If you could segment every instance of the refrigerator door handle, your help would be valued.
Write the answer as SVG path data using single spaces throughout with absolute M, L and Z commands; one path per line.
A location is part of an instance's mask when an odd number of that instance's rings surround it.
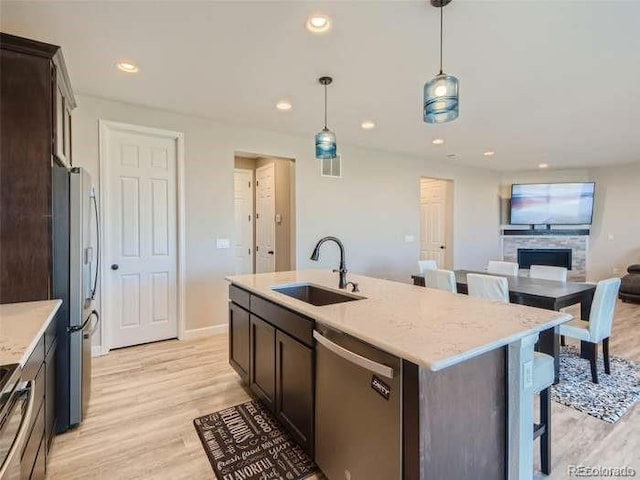
M 93 203 L 95 216 L 96 238 L 96 267 L 93 285 L 90 294 L 90 299 L 93 300 L 95 299 L 100 268 L 100 224 L 99 220 L 97 200 L 95 192 L 92 187 L 91 198 Z
M 81 325 L 69 327 L 67 329 L 68 333 L 72 333 L 80 331 L 84 331 L 87 325 L 92 318 L 96 319 L 95 323 L 88 334 L 91 336 L 96 330 L 99 323 L 99 315 L 97 311 L 93 310 L 87 318 Z M 84 334 L 87 335 L 87 333 Z
M 389 366 L 379 363 L 355 353 L 329 340 L 318 331 L 314 330 L 313 333 L 313 338 L 320 344 L 335 354 L 352 363 L 365 369 L 382 376 L 390 379 L 394 379 L 394 370 Z

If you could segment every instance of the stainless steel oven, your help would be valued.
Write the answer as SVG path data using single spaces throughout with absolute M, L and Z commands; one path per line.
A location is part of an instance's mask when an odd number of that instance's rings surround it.
M 12 365 L 10 370 L 3 366 L 2 390 L 0 398 L 0 480 L 20 480 L 21 473 L 20 464 L 20 459 L 27 437 L 27 432 L 33 412 L 35 400 L 32 381 L 20 382 L 21 369 L 16 365 Z

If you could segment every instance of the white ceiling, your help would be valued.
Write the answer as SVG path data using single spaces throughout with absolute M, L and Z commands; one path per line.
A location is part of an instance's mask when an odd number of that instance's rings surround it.
M 640 161 L 640 1 L 500 1 L 456 0 L 445 9 L 445 71 L 459 77 L 461 84 L 459 120 L 435 127 L 421 122 L 422 85 L 438 71 L 438 11 L 423 1 L 350 2 L 271 2 L 103 1 L 39 2 L 2 0 L 2 31 L 62 45 L 75 91 L 272 130 L 312 136 L 322 127 L 322 90 L 316 79 L 323 74 L 335 77 L 329 92 L 329 124 L 341 142 L 435 158 L 454 153 L 459 157 L 449 161 L 504 170 L 531 169 L 543 162 L 554 168 L 583 167 Z M 303 27 L 309 14 L 320 10 L 333 18 L 333 29 L 326 35 L 312 35 Z M 115 61 L 132 60 L 142 68 L 138 75 L 123 74 L 114 68 Z M 285 113 L 275 110 L 275 103 L 283 97 L 292 101 L 294 110 Z M 378 127 L 372 131 L 360 130 L 361 121 L 374 120 Z M 444 146 L 433 146 L 430 141 L 438 136 L 447 140 Z M 485 150 L 497 151 L 491 160 L 481 155 Z

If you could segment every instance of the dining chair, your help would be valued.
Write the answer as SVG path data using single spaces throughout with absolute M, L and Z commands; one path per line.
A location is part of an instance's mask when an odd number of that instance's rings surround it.
M 422 274 L 426 271 L 429 270 L 434 270 L 438 268 L 437 263 L 435 260 L 420 260 L 419 262 L 418 260 L 419 273 Z
M 436 269 L 432 270 L 426 270 L 424 273 L 425 283 L 425 287 L 443 290 L 453 293 L 457 293 L 457 288 L 455 275 L 453 271 L 441 269 Z
M 611 333 L 618 293 L 621 282 L 620 278 L 611 278 L 597 283 L 588 322 L 576 319 L 559 326 L 560 335 L 571 337 L 587 343 L 582 344 L 588 349 L 587 354 L 590 360 L 592 383 L 598 383 L 597 360 L 597 349 L 598 343 L 602 342 L 604 367 L 606 374 L 610 374 L 609 339 Z
M 507 278 L 490 275 L 469 273 L 467 276 L 467 283 L 469 296 L 505 303 L 509 303 L 509 296 L 508 283 Z
M 539 423 L 534 425 L 533 432 L 534 440 L 540 438 L 541 471 L 548 476 L 551 469 L 551 427 L 550 414 L 551 410 L 550 387 L 554 382 L 555 376 L 554 357 L 535 351 L 533 367 L 533 390 L 535 394 L 540 394 L 539 413 Z M 509 297 L 508 282 L 506 278 L 488 275 L 469 273 L 467 277 L 468 293 L 471 296 L 505 303 L 509 303 Z
M 567 282 L 568 270 L 567 268 L 561 267 L 541 265 L 531 265 L 530 270 L 529 277 L 537 279 L 558 281 L 566 283 Z
M 514 276 L 518 276 L 519 264 L 514 262 L 496 261 L 489 261 L 487 271 L 487 273 L 492 274 L 505 275 Z

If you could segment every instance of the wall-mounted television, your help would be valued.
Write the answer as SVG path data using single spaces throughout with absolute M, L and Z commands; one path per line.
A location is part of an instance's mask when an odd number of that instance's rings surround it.
M 591 182 L 583 183 L 519 184 L 512 184 L 511 201 L 510 224 L 515 225 L 587 225 L 592 223 L 595 187 L 595 183 Z

